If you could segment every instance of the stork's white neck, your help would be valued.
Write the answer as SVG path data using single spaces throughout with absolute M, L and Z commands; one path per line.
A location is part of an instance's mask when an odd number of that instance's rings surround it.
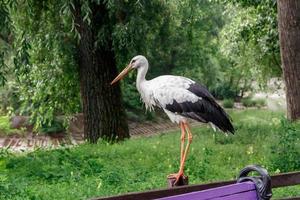
M 146 77 L 146 74 L 148 70 L 148 63 L 149 62 L 145 63 L 137 69 L 137 73 L 136 86 L 139 92 L 141 92 L 141 88 L 142 84 L 146 82 L 147 81 L 145 77 Z

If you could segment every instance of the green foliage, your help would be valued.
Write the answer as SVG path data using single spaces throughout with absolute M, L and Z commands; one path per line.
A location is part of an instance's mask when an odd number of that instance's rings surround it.
M 259 107 L 265 107 L 267 104 L 265 99 L 255 99 L 256 103 L 256 106 Z
M 126 108 L 130 110 L 136 110 L 140 108 L 141 110 L 142 106 L 142 102 L 140 98 L 140 94 L 138 93 L 135 85 L 134 82 L 130 81 L 123 81 L 126 83 L 122 84 L 122 88 L 124 92 L 123 91 L 123 96 L 125 103 Z
M 229 1 L 225 0 L 226 4 L 229 5 L 231 4 L 240 6 L 250 11 L 250 12 L 245 13 L 253 16 L 255 20 L 246 26 L 240 28 L 240 32 L 243 40 L 247 42 L 253 42 L 260 52 L 259 62 L 263 63 L 268 68 L 261 69 L 264 74 L 269 73 L 273 75 L 280 75 L 281 69 L 280 65 L 279 44 L 278 38 L 279 38 L 278 30 L 277 25 L 277 1 L 273 0 L 258 1 L 254 0 L 239 0 Z M 246 20 L 244 23 L 248 23 Z
M 224 108 L 233 108 L 234 106 L 234 100 L 232 99 L 224 99 L 222 103 Z
M 4 114 L 13 114 L 10 112 L 14 111 L 14 113 L 19 113 L 20 111 L 20 100 L 18 94 L 19 94 L 19 90 L 16 83 L 11 81 L 8 81 L 2 89 L 1 87 L 0 94 L 0 103 L 1 113 Z
M 3 86 L 4 86 L 7 80 L 6 78 L 7 70 L 7 66 L 5 62 L 5 53 L 1 51 L 0 52 L 0 85 Z
M 253 81 L 263 87 L 269 77 L 278 76 L 281 72 L 279 57 L 278 35 L 276 19 L 276 1 L 270 0 L 263 1 L 249 0 L 194 0 L 110 1 L 79 1 L 83 19 L 96 33 L 94 48 L 106 46 L 107 41 L 111 41 L 117 64 L 122 69 L 132 56 L 139 54 L 146 55 L 150 62 L 150 69 L 149 78 L 163 74 L 172 74 L 186 76 L 207 86 L 210 91 L 219 99 L 243 97 L 246 91 L 252 91 Z M 78 31 L 73 12 L 75 1 L 66 0 L 62 1 L 37 1 L 33 0 L 23 1 L 19 0 L 15 1 L 5 0 L 0 2 L 0 84 L 13 85 L 13 90 L 8 93 L 2 92 L 4 96 L 12 94 L 12 98 L 5 102 L 2 110 L 8 111 L 4 108 L 12 108 L 15 113 L 29 115 L 37 128 L 51 125 L 56 115 L 70 115 L 81 111 L 79 80 L 77 45 L 81 37 Z M 124 80 L 122 87 L 125 104 L 129 110 L 139 114 L 142 107 L 134 82 L 136 76 L 132 74 Z M 101 4 L 110 13 L 105 20 L 107 24 L 100 28 L 93 25 L 93 15 L 92 6 Z
M 0 136 L 6 135 L 17 134 L 23 134 L 24 132 L 23 130 L 15 129 L 11 128 L 11 125 L 10 120 L 8 116 L 0 116 Z
M 248 97 L 247 98 L 243 98 L 241 101 L 242 105 L 246 107 L 252 107 L 256 106 L 256 103 L 252 98 Z
M 224 16 L 227 19 L 225 25 L 220 33 L 220 50 L 222 55 L 226 57 L 228 62 L 224 72 L 225 74 L 224 81 L 236 87 L 239 92 L 238 95 L 243 98 L 244 93 L 251 90 L 253 82 L 258 83 L 260 87 L 264 87 L 266 85 L 266 81 L 271 77 L 280 76 L 281 72 L 279 50 L 277 24 L 277 20 L 276 1 L 271 0 L 263 1 L 247 1 L 241 0 L 229 1 L 225 0 L 224 3 L 225 7 Z
M 264 56 L 268 56 L 272 57 L 274 66 L 270 66 L 271 68 L 276 67 L 278 72 L 280 66 L 280 62 L 278 62 L 279 58 L 279 46 L 278 37 L 279 39 L 277 20 L 277 1 L 275 0 L 255 1 L 257 0 L 234 0 L 230 3 L 242 5 L 242 7 L 255 9 L 253 13 L 255 16 L 256 20 L 251 26 L 247 27 L 243 30 L 243 34 L 245 39 L 254 41 L 261 49 Z
M 229 83 L 223 83 L 221 84 L 217 84 L 211 91 L 214 96 L 215 97 L 219 99 L 234 99 L 237 95 L 238 97 L 239 92 L 239 88 L 236 87 Z
M 9 16 L 8 4 L 14 4 L 8 0 L 3 0 L 1 1 L 0 2 L 0 25 L 1 29 L 0 32 L 0 86 L 2 86 L 6 83 L 7 79 L 8 70 L 9 66 L 8 66 L 6 61 L 8 56 L 9 56 L 10 46 L 9 47 L 12 38 L 10 32 L 11 34 L 11 22 Z
M 225 56 L 228 60 L 226 68 L 224 68 L 224 79 L 225 85 L 233 86 L 233 87 L 238 93 L 236 94 L 242 97 L 245 91 L 249 91 L 251 89 L 251 85 L 254 80 L 261 83 L 264 80 L 261 72 L 262 64 L 259 59 L 260 54 L 259 50 L 253 42 L 245 40 L 242 33 L 244 29 L 252 25 L 255 21 L 255 17 L 253 13 L 253 9 L 244 9 L 234 5 L 228 4 L 225 11 L 225 16 L 228 21 L 220 33 L 221 40 L 220 41 L 220 50 L 223 56 Z
M 206 0 L 204 1 L 182 1 L 178 2 L 177 10 L 177 17 L 178 21 L 175 25 L 173 44 L 174 45 L 172 62 L 169 66 L 173 66 L 172 71 L 173 73 L 189 77 L 200 82 L 210 88 L 214 87 L 220 75 L 219 72 L 221 67 L 220 60 L 218 57 L 218 39 L 217 35 L 224 23 L 221 13 L 222 7 L 218 4 Z
M 277 136 L 279 139 L 275 142 L 277 143 L 273 143 L 272 152 L 272 158 L 271 156 L 273 170 L 281 171 L 279 172 L 284 172 L 295 171 L 300 170 L 300 135 L 300 130 L 299 128 L 300 126 L 296 126 L 296 125 L 289 122 L 286 119 L 282 119 L 280 128 L 278 130 Z
M 0 168 L 1 172 L 0 179 L 0 199 L 85 199 L 97 196 L 105 196 L 136 191 L 143 191 L 153 189 L 164 188 L 167 174 L 177 172 L 179 165 L 180 148 L 179 150 L 180 137 L 179 130 L 175 132 L 144 138 L 133 139 L 120 143 L 111 145 L 104 143 L 93 145 L 84 144 L 70 149 L 58 149 L 49 151 L 39 150 L 25 154 L 11 154 L 6 151 L 0 150 Z M 276 113 L 264 110 L 251 110 L 230 112 L 237 130 L 235 135 L 226 136 L 218 132 L 214 132 L 211 128 L 199 127 L 192 128 L 194 138 L 186 164 L 186 172 L 189 176 L 191 184 L 233 179 L 243 167 L 249 164 L 261 164 L 272 174 L 276 173 L 273 167 L 273 159 L 270 150 L 276 144 L 284 141 L 277 135 L 284 130 L 293 134 L 295 133 L 290 124 L 285 127 L 280 124 L 280 118 L 284 113 Z M 275 199 L 281 196 L 295 195 L 299 192 L 299 185 L 291 188 L 273 189 Z M 287 156 L 296 149 L 285 148 L 284 152 Z M 289 146 L 294 142 L 289 138 Z M 276 147 L 281 149 L 283 143 Z M 265 141 L 274 141 L 271 144 Z M 296 162 L 299 157 L 294 157 Z M 299 123 L 294 125 L 299 127 Z M 298 145 L 297 141 L 293 140 Z
M 37 130 L 40 133 L 52 133 L 65 132 L 66 128 L 65 130 L 64 122 L 62 120 L 54 119 L 50 125 L 46 124 L 41 127 Z
M 67 26 L 71 20 L 66 13 L 57 14 L 57 10 L 60 10 L 62 5 L 58 2 L 54 3 L 48 2 L 38 3 L 34 1 L 27 1 L 25 2 L 17 1 L 18 7 L 10 7 L 10 18 L 13 23 L 14 29 L 14 51 L 13 63 L 17 80 L 16 88 L 18 90 L 14 91 L 19 98 L 20 107 L 10 106 L 14 108 L 14 112 L 29 115 L 36 128 L 51 126 L 55 115 L 63 114 L 67 115 L 81 111 L 80 104 L 79 87 L 77 67 L 75 60 L 75 50 L 72 36 Z
M 266 106 L 266 101 L 263 99 L 253 99 L 250 97 L 245 98 L 241 99 L 241 104 L 242 102 L 243 106 L 248 107 L 262 107 Z

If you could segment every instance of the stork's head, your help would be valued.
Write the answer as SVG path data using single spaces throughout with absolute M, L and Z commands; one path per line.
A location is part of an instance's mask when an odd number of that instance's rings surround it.
M 130 62 L 124 70 L 111 82 L 111 85 L 115 83 L 121 79 L 125 76 L 133 69 L 137 69 L 139 70 L 143 68 L 148 68 L 148 61 L 145 56 L 141 55 L 136 55 L 138 56 L 133 57 Z

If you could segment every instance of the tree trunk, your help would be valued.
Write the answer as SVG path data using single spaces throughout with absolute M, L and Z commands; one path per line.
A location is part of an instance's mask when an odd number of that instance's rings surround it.
M 281 57 L 283 66 L 284 77 L 286 86 L 286 90 L 287 108 L 288 118 L 293 121 L 299 119 L 300 119 L 300 0 L 278 0 L 278 14 L 280 42 Z
M 85 137 L 89 142 L 94 143 L 100 138 L 110 141 L 121 140 L 129 137 L 128 125 L 125 111 L 122 104 L 120 86 L 118 85 L 113 87 L 109 84 L 117 74 L 117 69 L 115 59 L 115 55 L 112 49 L 111 31 L 112 29 L 109 19 L 108 12 L 104 5 L 90 4 L 92 12 L 91 15 L 91 23 L 89 24 L 83 20 L 83 13 L 81 13 L 81 6 L 79 0 L 75 4 L 75 9 L 72 11 L 75 18 L 76 28 L 79 33 L 81 38 L 78 45 L 78 56 L 80 80 L 82 102 L 83 106 L 84 122 L 84 133 Z M 104 25 L 109 35 L 103 37 L 101 44 L 96 44 L 98 32 Z

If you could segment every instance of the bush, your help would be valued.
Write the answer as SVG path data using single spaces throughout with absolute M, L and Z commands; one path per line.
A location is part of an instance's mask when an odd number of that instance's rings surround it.
M 224 107 L 227 108 L 233 108 L 234 106 L 234 100 L 232 99 L 224 99 L 223 104 Z
M 125 80 L 124 82 L 126 82 L 122 85 L 123 97 L 125 105 L 126 108 L 129 109 L 136 111 L 143 111 L 143 103 L 142 103 L 140 95 L 137 90 L 135 86 L 135 84 L 129 82 L 129 80 Z
M 12 128 L 11 125 L 10 121 L 8 116 L 0 116 L 0 135 L 5 135 L 20 134 L 20 135 L 25 133 L 24 129 L 20 129 Z
M 19 98 L 19 89 L 16 84 L 16 83 L 12 81 L 8 81 L 5 86 L 0 89 L 0 106 L 2 114 L 9 114 L 12 109 L 15 113 L 19 113 L 20 109 L 20 103 L 21 105 Z
M 262 107 L 266 106 L 266 102 L 265 99 L 257 99 L 255 100 L 256 104 L 257 107 Z
M 241 100 L 242 104 L 246 107 L 262 107 L 266 106 L 266 102 L 265 99 L 255 99 L 255 100 L 248 97 L 249 98 L 244 98 Z
M 38 127 L 38 132 L 45 133 L 53 133 L 64 132 L 65 130 L 65 129 L 64 125 L 62 121 L 57 119 L 54 119 L 52 123 L 50 124 L 43 124 L 39 129 Z
M 275 143 L 272 149 L 271 163 L 274 171 L 286 172 L 300 170 L 300 151 L 298 146 L 296 145 L 300 145 L 299 141 L 300 135 L 300 130 L 295 127 L 295 125 L 289 122 L 285 119 L 284 119 L 282 120 L 281 121 L 281 127 L 277 130 L 279 130 L 278 135 L 279 139 L 277 143 Z
M 239 93 L 237 88 L 234 88 L 231 84 L 227 83 L 223 83 L 225 84 L 218 84 L 215 88 L 214 87 L 211 91 L 214 96 L 218 99 L 232 99 L 236 97 L 238 93 Z
M 243 98 L 241 101 L 241 104 L 242 102 L 243 106 L 248 107 L 252 107 L 256 106 L 256 102 L 250 98 Z

